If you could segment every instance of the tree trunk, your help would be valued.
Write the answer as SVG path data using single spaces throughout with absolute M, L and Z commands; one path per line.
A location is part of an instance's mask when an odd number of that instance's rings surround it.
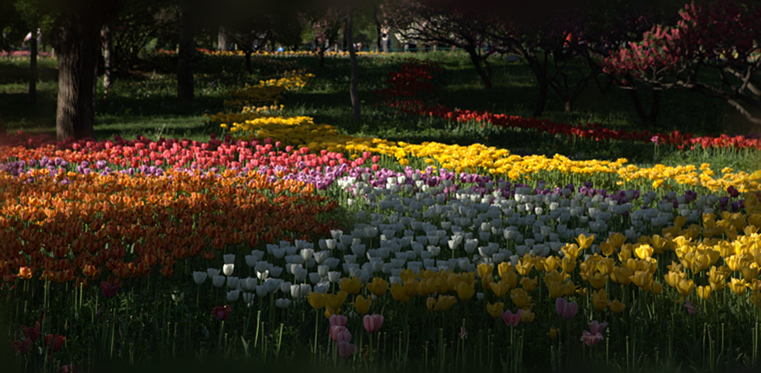
M 324 58 L 325 52 L 321 47 L 318 53 L 319 63 L 319 67 L 324 67 Z
M 475 47 L 470 46 L 465 48 L 465 49 L 469 55 L 471 60 L 475 67 L 476 71 L 481 78 L 484 84 L 486 90 L 492 90 L 492 85 L 491 76 L 484 70 L 481 64 L 481 58 L 478 54 L 478 52 Z
M 549 82 L 546 81 L 546 79 L 539 79 L 539 97 L 538 97 L 533 115 L 534 119 L 540 117 L 544 111 L 547 100 L 549 91 Z
M 229 48 L 229 44 L 227 34 L 224 27 L 220 26 L 218 30 L 218 50 L 221 51 L 227 51 Z
M 246 67 L 248 74 L 253 74 L 253 70 L 251 64 L 251 56 L 252 52 L 250 49 L 246 49 L 245 52 L 245 61 Z
M 61 27 L 56 45 L 56 56 L 58 61 L 59 75 L 59 90 L 58 94 L 56 135 L 58 140 L 63 140 L 70 137 L 81 138 L 94 137 L 94 100 L 93 89 L 98 58 L 100 39 L 100 31 L 101 23 L 94 18 L 68 14 L 61 21 Z
M 112 32 L 114 23 L 110 22 L 103 27 L 103 47 L 104 69 L 103 83 L 104 87 L 104 96 L 107 97 L 112 86 L 113 82 L 113 34 Z
M 358 66 L 356 54 L 353 41 L 353 9 L 349 9 L 349 16 L 347 22 L 347 35 L 351 66 L 350 95 L 353 111 L 353 120 L 356 124 L 361 120 L 361 103 L 358 94 Z
M 631 89 L 627 89 L 634 105 L 637 113 L 646 128 L 651 129 L 656 127 L 657 119 L 659 113 L 661 98 L 661 92 L 658 90 L 653 90 L 652 103 L 649 112 L 646 112 L 641 100 L 638 94 L 638 90 L 633 87 Z
M 194 26 L 191 14 L 187 4 L 183 3 L 181 8 L 180 23 L 180 41 L 178 57 L 178 98 L 182 101 L 191 102 L 194 97 L 194 81 L 193 60 L 195 51 Z
M 38 52 L 38 45 L 36 33 L 36 27 L 32 32 L 32 37 L 30 40 L 30 62 L 29 87 L 29 103 L 33 105 L 37 103 L 36 85 L 38 78 L 37 58 Z

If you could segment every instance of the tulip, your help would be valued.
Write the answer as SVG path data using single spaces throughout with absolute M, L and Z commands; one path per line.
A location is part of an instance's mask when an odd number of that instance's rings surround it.
M 330 328 L 330 336 L 331 338 L 335 343 L 338 339 L 338 334 L 344 330 L 348 330 L 345 326 L 339 325 L 331 325 Z M 333 316 L 338 316 L 336 315 L 332 315 L 331 318 L 332 320 Z
M 460 335 L 460 339 L 465 340 L 463 339 L 467 339 L 468 335 L 465 325 L 461 327 Z
M 240 290 L 236 290 L 238 289 L 231 291 L 227 292 L 227 299 L 228 301 L 233 302 L 238 300 L 240 296 Z
M 685 300 L 684 303 L 684 305 L 690 315 L 695 315 L 696 311 L 695 307 L 687 300 Z
M 595 320 L 594 320 L 590 323 L 589 327 L 590 329 L 590 333 L 593 334 L 602 333 L 608 324 L 607 322 L 599 323 Z
M 487 311 L 493 318 L 497 318 L 501 317 L 504 306 L 505 305 L 501 302 L 496 302 L 495 304 L 487 303 Z
M 396 301 L 401 302 L 407 304 L 410 300 L 410 296 L 407 295 L 405 289 L 405 285 L 397 283 L 391 283 L 390 289 L 392 296 Z
M 519 308 L 526 308 L 531 300 L 531 298 L 525 290 L 520 288 L 517 288 L 510 291 L 510 297 L 515 305 Z
M 510 289 L 510 285 L 503 281 L 501 281 L 497 283 L 490 283 L 489 285 L 491 289 L 498 298 L 503 298 Z
M 521 322 L 527 323 L 531 323 L 535 320 L 536 316 L 530 309 L 522 309 L 521 312 Z
M 30 340 L 32 341 L 30 342 L 35 342 L 41 335 L 41 325 L 39 321 L 37 321 L 34 327 L 30 327 L 22 326 L 25 337 L 25 339 Z
M 711 292 L 712 290 L 710 286 L 698 286 L 697 289 L 697 293 L 700 299 L 707 300 L 710 298 Z
M 520 283 L 522 287 L 525 291 L 530 293 L 531 292 L 535 289 L 538 283 L 537 276 L 536 276 L 532 279 L 527 277 L 523 277 L 520 281 Z
M 601 311 L 605 309 L 610 303 L 606 292 L 603 288 L 593 292 L 592 297 L 592 301 L 593 305 L 596 310 Z
M 231 264 L 224 264 L 222 270 L 225 276 L 231 276 L 234 270 L 234 264 L 230 263 Z
M 473 285 L 471 285 L 466 282 L 459 282 L 455 288 L 455 292 L 456 291 L 460 300 L 466 301 L 472 298 L 475 293 L 475 289 Z
M 366 299 L 361 295 L 357 295 L 357 296 L 354 302 L 354 306 L 356 310 L 360 315 L 364 315 L 368 312 L 371 305 L 372 301 L 369 297 Z
M 747 287 L 747 284 L 745 280 L 738 279 L 733 277 L 728 285 L 728 286 L 735 294 L 740 296 L 744 295 Z
M 102 295 L 107 299 L 112 298 L 117 294 L 121 287 L 121 285 L 117 283 L 108 282 L 106 281 L 102 281 L 101 284 Z
M 647 291 L 651 289 L 653 281 L 653 274 L 648 271 L 636 271 L 634 275 L 630 276 L 630 280 L 637 286 L 643 290 Z
M 553 341 L 557 339 L 557 335 L 560 333 L 560 329 L 559 328 L 551 327 L 548 333 L 547 334 Z
M 593 334 L 588 331 L 584 330 L 581 339 L 587 346 L 593 346 L 603 339 L 603 337 L 601 333 L 599 333 Z
M 377 332 L 381 326 L 383 322 L 384 318 L 380 315 L 375 314 L 373 315 L 365 315 L 363 319 L 363 324 L 366 330 L 371 333 Z
M 11 342 L 11 345 L 15 352 L 21 355 L 28 353 L 32 346 L 32 341 L 28 339 L 23 340 L 25 341 L 20 341 L 20 340 Z
M 340 283 L 340 288 L 344 291 L 350 295 L 354 295 L 358 294 L 361 288 L 362 284 L 360 278 L 354 277 L 349 278 L 343 277 Z
M 282 298 L 278 298 L 275 303 L 276 307 L 281 308 L 286 308 L 291 304 L 291 300 L 290 299 Z
M 200 285 L 204 283 L 208 275 L 207 272 L 194 271 L 193 274 L 193 278 L 196 284 Z
M 582 250 L 586 249 L 590 247 L 594 241 L 595 237 L 594 235 L 586 236 L 584 234 L 580 234 L 576 239 L 576 240 L 579 245 L 580 250 Z
M 568 319 L 572 319 L 576 315 L 578 308 L 578 304 L 575 302 L 567 302 L 567 300 L 563 298 L 556 298 L 556 310 L 558 314 L 564 318 Z
M 30 280 L 33 274 L 32 271 L 30 267 L 20 267 L 19 270 L 18 278 L 22 279 L 23 280 Z M 92 265 L 87 265 L 90 266 Z
M 224 286 L 225 279 L 227 279 L 224 276 L 216 275 L 212 277 L 212 279 L 213 285 L 218 288 L 220 288 Z
M 383 279 L 379 277 L 374 277 L 371 283 L 367 284 L 366 286 L 371 293 L 377 297 L 383 296 L 388 288 L 389 283 Z
M 619 313 L 623 311 L 626 306 L 626 305 L 622 303 L 618 300 L 613 300 L 615 301 L 610 302 L 609 306 L 610 310 L 614 313 Z
M 309 292 L 307 298 L 307 299 L 309 303 L 314 309 L 318 310 L 324 308 L 326 303 L 325 299 L 324 294 L 315 292 Z
M 227 306 L 217 306 L 213 309 L 212 313 L 216 319 L 222 321 L 226 320 L 229 316 L 231 311 L 232 310 L 230 305 L 225 305 Z
M 521 319 L 522 310 L 520 308 L 514 315 L 510 310 L 504 311 L 502 313 L 502 318 L 503 320 L 507 325 L 512 327 L 517 326 Z
M 336 315 L 334 315 L 330 317 L 329 322 L 331 326 L 345 326 L 348 320 L 346 316 Z
M 681 279 L 677 285 L 676 287 L 678 292 L 679 292 L 682 297 L 686 297 L 688 295 L 693 291 L 696 286 L 693 280 L 689 280 Z
M 325 294 L 326 304 L 332 309 L 338 312 L 343 304 L 348 294 L 347 292 L 342 290 L 335 294 Z
M 344 342 L 350 342 L 352 336 L 350 332 L 347 328 L 344 328 L 344 329 L 338 332 L 336 337 L 336 341 L 337 343 Z
M 252 305 L 255 298 L 255 294 L 253 293 L 244 292 L 243 295 L 244 302 L 249 306 L 251 306 Z
M 350 357 L 355 351 L 357 347 L 353 344 L 346 342 L 339 342 L 341 343 L 337 343 L 337 345 L 340 357 L 346 359 Z
M 56 352 L 60 350 L 64 343 L 66 338 L 57 334 L 53 335 L 54 334 L 48 334 L 45 340 L 45 344 L 49 347 L 50 347 L 52 352 Z

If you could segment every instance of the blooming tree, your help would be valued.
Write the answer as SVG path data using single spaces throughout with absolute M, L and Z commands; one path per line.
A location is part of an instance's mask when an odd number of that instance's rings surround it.
M 604 60 L 603 66 L 605 73 L 635 80 L 660 90 L 675 89 L 687 89 L 699 92 L 707 96 L 723 99 L 752 123 L 761 124 L 761 86 L 757 74 L 761 61 L 759 54 L 761 46 L 761 7 L 748 0 L 727 0 L 686 5 L 679 13 L 680 19 L 674 27 L 656 25 L 643 34 L 642 41 L 624 46 Z

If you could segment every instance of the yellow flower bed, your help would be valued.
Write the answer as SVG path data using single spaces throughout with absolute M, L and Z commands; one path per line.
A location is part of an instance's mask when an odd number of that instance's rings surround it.
M 224 100 L 224 106 L 232 111 L 239 110 L 247 106 L 256 106 L 277 104 L 282 98 L 282 93 L 286 91 L 297 90 L 303 88 L 314 74 L 306 73 L 304 69 L 300 70 L 287 71 L 282 78 L 259 81 L 259 84 L 254 86 L 246 84 L 244 88 L 231 90 L 223 95 L 228 98 Z
M 641 168 L 627 163 L 626 159 L 619 159 L 613 162 L 593 160 L 576 161 L 560 155 L 549 158 L 540 155 L 522 156 L 511 154 L 508 150 L 476 144 L 465 146 L 427 142 L 420 144 L 410 144 L 374 138 L 354 137 L 338 133 L 337 128 L 326 124 L 317 124 L 309 117 L 297 117 L 278 116 L 265 118 L 251 118 L 240 122 L 234 121 L 230 130 L 237 139 L 268 138 L 298 147 L 306 146 L 312 151 L 326 150 L 356 155 L 366 152 L 385 155 L 394 158 L 403 165 L 409 164 L 408 156 L 434 160 L 442 167 L 459 172 L 472 172 L 485 171 L 495 175 L 505 175 L 512 180 L 531 177 L 538 173 L 558 171 L 564 174 L 589 178 L 612 176 L 620 187 L 630 183 L 634 186 L 643 182 L 652 184 L 655 189 L 668 187 L 673 184 L 705 187 L 712 191 L 724 190 L 731 185 L 741 192 L 759 190 L 761 171 L 751 174 L 724 169 L 721 177 L 716 177 L 709 168 L 703 167 L 699 170 L 693 165 L 672 167 L 659 165 L 649 168 Z

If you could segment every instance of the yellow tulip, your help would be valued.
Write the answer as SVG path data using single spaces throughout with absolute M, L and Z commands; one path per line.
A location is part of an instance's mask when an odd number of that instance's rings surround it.
M 346 292 L 350 295 L 355 295 L 359 293 L 361 289 L 362 284 L 360 278 L 351 277 L 351 278 L 343 277 L 340 283 L 341 290 Z
M 325 305 L 325 299 L 324 294 L 320 293 L 313 292 L 309 292 L 308 297 L 307 295 L 308 302 L 313 308 L 317 310 L 321 309 L 326 306 Z
M 552 282 L 547 282 L 546 285 L 548 289 L 549 295 L 554 299 L 561 297 L 565 294 L 565 290 L 563 286 L 559 282 L 555 281 L 550 281 Z
M 570 274 L 572 273 L 576 266 L 576 258 L 572 259 L 568 257 L 564 257 L 561 263 L 561 267 L 565 273 Z
M 643 244 L 645 245 L 641 245 L 634 250 L 636 255 L 639 259 L 644 259 L 649 258 L 653 255 L 654 249 L 648 244 Z
M 333 309 L 328 306 L 325 307 L 324 316 L 329 319 L 330 319 L 331 316 L 335 314 L 337 314 L 334 309 Z
M 656 234 L 651 237 L 651 245 L 653 248 L 655 253 L 659 255 L 663 253 L 667 248 L 668 250 L 669 243 L 668 245 L 668 240 Z
M 624 243 L 626 239 L 625 235 L 619 232 L 618 232 L 614 234 L 610 236 L 609 236 L 607 241 L 613 246 L 616 248 L 620 248 Z
M 626 305 L 622 303 L 618 300 L 613 300 L 615 301 L 610 302 L 609 307 L 613 313 L 619 313 L 623 311 L 626 306 Z
M 494 318 L 501 318 L 502 316 L 502 312 L 504 308 L 504 304 L 501 302 L 497 302 L 493 304 L 487 302 L 487 312 Z
M 371 283 L 366 284 L 367 289 L 374 295 L 377 297 L 383 296 L 388 288 L 389 283 L 383 279 L 379 277 L 374 277 Z
M 532 292 L 536 287 L 538 283 L 537 276 L 534 276 L 534 278 L 523 277 L 520 281 L 520 283 L 523 289 L 524 289 L 528 292 Z
M 543 281 L 547 284 L 551 282 L 557 282 L 559 283 L 565 280 L 567 277 L 560 274 L 560 273 L 553 269 L 545 274 Z
M 355 298 L 354 305 L 354 306 L 356 310 L 360 315 L 364 315 L 365 314 L 369 311 L 372 301 L 370 297 L 369 296 L 366 300 L 363 295 L 359 295 Z
M 534 321 L 536 317 L 536 315 L 529 309 L 522 309 L 521 312 L 521 322 L 526 323 L 530 323 Z
M 618 255 L 619 261 L 624 262 L 630 258 L 631 258 L 632 252 L 632 245 L 630 244 L 626 244 L 622 246 L 621 247 Z
M 439 295 L 438 299 L 433 310 L 436 311 L 446 311 L 454 305 L 457 301 L 457 300 L 454 296 L 448 295 Z
M 561 248 L 561 250 L 565 255 L 566 256 L 562 259 L 569 259 L 573 261 L 577 259 L 580 254 L 581 250 L 576 244 L 567 244 Z
M 712 290 L 710 286 L 698 286 L 697 289 L 697 293 L 700 298 L 704 300 L 708 300 L 710 298 L 711 292 Z
M 592 292 L 592 301 L 593 305 L 596 310 L 601 311 L 605 309 L 610 303 L 606 292 L 603 288 Z
M 556 340 L 559 333 L 560 333 L 560 329 L 559 328 L 551 327 L 548 333 L 547 334 L 551 339 L 551 340 L 555 341 Z
M 478 276 L 483 279 L 488 274 L 492 274 L 494 268 L 493 264 L 480 263 L 477 267 Z
M 519 260 L 518 264 L 516 266 L 516 270 L 523 276 L 528 276 L 528 275 L 533 267 L 534 264 L 533 261 L 525 261 Z
M 607 242 L 602 242 L 600 245 L 601 252 L 607 257 L 609 257 L 616 253 L 618 249 L 614 245 Z
M 401 277 L 403 283 L 407 283 L 408 281 L 412 281 L 417 279 L 417 274 L 411 269 L 403 269 L 401 273 L 400 274 L 400 279 Z
M 347 292 L 342 290 L 335 294 L 325 294 L 326 301 L 326 305 L 337 312 L 343 304 L 348 294 Z
M 504 282 L 508 284 L 510 290 L 517 286 L 517 281 L 518 275 L 514 272 L 508 272 L 505 277 L 504 276 L 500 282 Z
M 436 298 L 431 296 L 426 299 L 426 306 L 429 311 L 434 311 L 435 308 L 437 304 L 437 302 Z
M 751 295 L 751 299 L 755 306 L 761 308 L 761 293 L 757 292 L 755 292 Z
M 560 259 L 558 256 L 550 255 L 551 256 L 547 256 L 544 260 L 544 268 L 546 272 L 550 272 L 555 270 L 559 267 L 560 263 Z
M 567 282 L 563 284 L 564 290 L 565 290 L 565 294 L 566 296 L 570 296 L 574 294 L 575 291 L 576 293 L 577 287 L 572 281 L 568 280 Z
M 475 290 L 473 285 L 465 282 L 460 282 L 455 288 L 459 298 L 463 301 L 466 301 L 472 298 L 475 293 Z
M 651 291 L 654 295 L 658 295 L 662 292 L 663 286 L 661 283 L 654 282 L 652 285 Z
M 504 297 L 506 293 L 510 290 L 510 288 L 509 284 L 503 281 L 502 281 L 495 283 L 491 283 L 489 284 L 490 288 L 498 298 L 500 298 Z
M 747 288 L 747 284 L 745 280 L 741 280 L 736 278 L 731 278 L 731 281 L 729 285 L 728 285 L 733 292 L 737 295 L 741 296 L 744 295 Z
M 601 260 L 600 260 L 596 263 L 596 267 L 599 272 L 604 275 L 609 275 L 612 273 L 614 266 L 615 268 L 615 263 L 614 259 L 610 258 L 606 258 Z
M 676 288 L 679 283 L 680 280 L 682 280 L 686 279 L 686 273 L 682 272 L 669 271 L 664 277 L 664 278 L 669 285 L 670 286 Z
M 687 296 L 693 291 L 696 286 L 693 280 L 689 280 L 681 279 L 677 285 L 676 288 L 682 297 L 686 297 Z
M 483 289 L 489 289 L 491 283 L 494 283 L 494 279 L 492 274 L 490 272 L 483 277 L 481 279 L 481 284 Z
M 498 273 L 501 278 L 504 278 L 509 272 L 513 272 L 515 270 L 514 269 L 513 265 L 509 262 L 503 262 L 498 265 Z
M 588 277 L 587 280 L 595 289 L 600 289 L 605 286 L 606 283 L 608 279 L 608 276 L 606 276 L 599 272 L 598 272 L 593 275 Z
M 593 235 L 587 236 L 583 234 L 581 234 L 575 239 L 578 243 L 581 250 L 587 249 L 587 248 L 591 247 L 592 243 L 594 242 L 595 236 Z
M 420 285 L 420 282 L 415 280 L 411 280 L 403 283 L 404 291 L 407 296 L 407 297 L 411 297 L 417 294 L 417 290 Z
M 618 283 L 626 286 L 631 283 L 630 277 L 633 275 L 634 271 L 628 268 L 624 267 L 614 267 L 613 271 L 610 276 L 611 280 L 616 283 Z
M 742 276 L 744 280 L 749 281 L 750 281 L 757 278 L 759 274 L 759 267 L 755 265 L 755 263 L 754 262 L 752 266 L 743 266 L 740 270 Z
M 531 300 L 531 298 L 525 290 L 520 288 L 517 288 L 510 291 L 510 297 L 515 305 L 519 308 L 523 308 L 528 307 Z
M 634 275 L 630 276 L 630 280 L 637 286 L 643 290 L 647 291 L 650 290 L 653 282 L 653 274 L 647 271 L 636 271 Z
M 391 283 L 390 289 L 392 296 L 396 301 L 401 302 L 406 304 L 410 301 L 410 297 L 406 294 L 404 285 L 397 283 Z

